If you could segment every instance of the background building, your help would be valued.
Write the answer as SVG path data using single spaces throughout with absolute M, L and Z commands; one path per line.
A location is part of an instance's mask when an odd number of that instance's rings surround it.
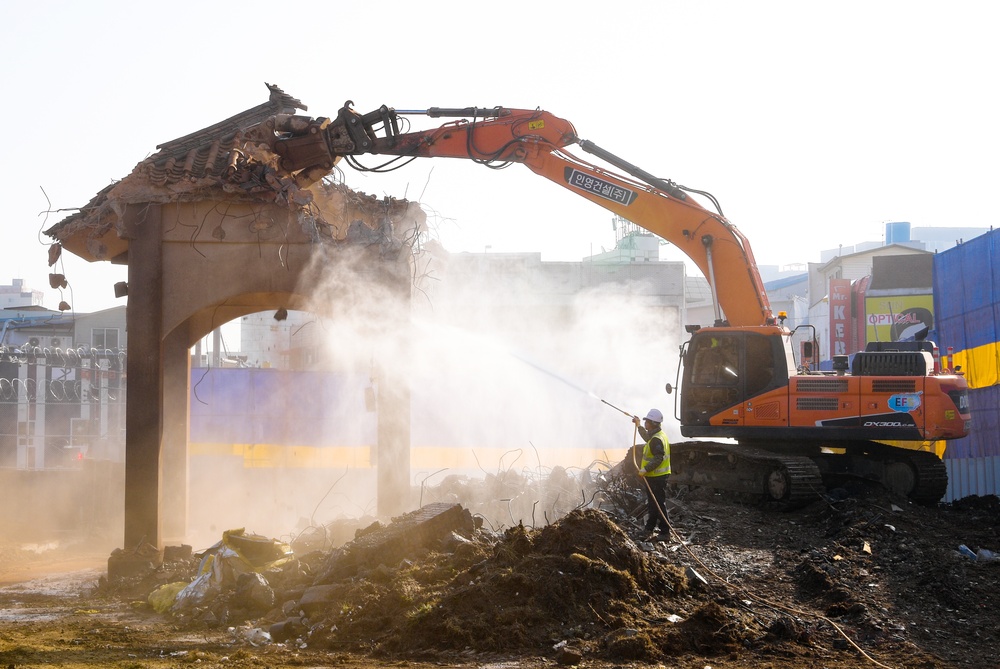
M 820 264 L 825 263 L 839 256 L 851 255 L 894 245 L 906 246 L 914 249 L 936 253 L 944 251 L 989 231 L 988 227 L 936 227 L 930 226 L 914 227 L 908 222 L 886 222 L 884 226 L 882 240 L 861 242 L 851 245 L 842 245 L 836 249 L 828 249 L 820 252 Z
M 124 399 L 126 335 L 125 330 L 125 310 L 123 306 L 91 314 L 68 314 L 37 307 L 0 309 L 0 327 L 4 333 L 0 343 L 0 466 L 29 470 L 79 467 L 86 457 L 121 462 L 124 457 Z
M 52 311 L 35 304 L 0 309 L 0 496 L 5 506 L 18 512 L 0 517 L 0 531 L 27 539 L 37 536 L 52 538 L 54 532 L 74 531 L 120 543 L 123 507 L 125 400 L 125 306 L 92 314 Z
M 821 363 L 828 363 L 834 355 L 849 355 L 858 350 L 863 350 L 867 335 L 857 336 L 858 328 L 865 325 L 863 293 L 856 295 L 855 287 L 863 287 L 871 279 L 876 260 L 896 256 L 932 256 L 928 252 L 897 244 L 837 257 L 825 263 L 809 263 L 809 294 L 810 304 L 808 321 L 815 329 Z M 924 285 L 900 288 L 903 292 L 918 288 L 921 294 L 926 294 L 929 289 Z
M 0 309 L 4 309 L 14 307 L 39 307 L 43 304 L 44 295 L 43 291 L 32 290 L 27 287 L 23 279 L 13 279 L 11 284 L 7 285 L 0 285 Z

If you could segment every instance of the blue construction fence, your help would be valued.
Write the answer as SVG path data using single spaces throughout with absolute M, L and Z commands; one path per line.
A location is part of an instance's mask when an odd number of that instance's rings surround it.
M 949 485 L 945 502 L 971 495 L 994 495 L 1000 493 L 1000 342 L 1000 230 L 994 230 L 938 254 L 934 258 L 934 303 L 936 318 L 935 338 L 945 353 L 950 346 L 954 351 L 954 365 L 960 365 L 970 387 L 970 408 L 974 424 L 969 437 L 949 442 L 944 458 L 949 472 Z

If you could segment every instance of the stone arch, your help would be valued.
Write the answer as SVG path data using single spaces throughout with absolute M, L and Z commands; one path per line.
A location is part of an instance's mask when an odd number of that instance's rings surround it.
M 411 253 L 399 246 L 396 253 L 386 253 L 384 245 L 314 240 L 284 208 L 230 205 L 223 213 L 216 202 L 197 201 L 127 208 L 125 229 L 138 231 L 129 240 L 129 304 L 127 313 L 131 359 L 127 418 L 125 543 L 183 537 L 186 508 L 186 473 L 189 408 L 190 347 L 200 338 L 230 320 L 257 311 L 283 308 L 317 310 L 308 289 L 343 262 L 364 263 L 367 279 L 409 297 Z M 379 414 L 379 459 L 393 464 L 378 468 L 379 512 L 391 515 L 402 509 L 386 507 L 393 498 L 385 493 L 409 484 L 396 478 L 408 468 L 408 392 L 403 384 L 393 382 L 394 396 L 383 398 L 383 405 L 393 410 Z M 266 216 L 275 227 L 285 224 L 281 232 L 266 240 L 253 228 L 239 225 L 222 239 L 207 240 L 189 231 L 216 229 L 226 217 L 239 216 L 251 209 L 256 217 Z M 160 360 L 149 354 L 158 344 Z M 409 208 L 400 204 L 399 211 L 405 215 Z M 134 383 L 136 375 L 149 382 Z
M 364 280 L 410 299 L 413 256 L 424 228 L 425 214 L 414 202 L 361 195 L 330 179 L 331 162 L 290 173 L 260 139 L 275 130 L 277 116 L 285 117 L 307 107 L 275 86 L 269 85 L 269 101 L 202 130 L 160 145 L 157 152 L 139 163 L 128 177 L 102 190 L 78 212 L 44 232 L 56 241 L 49 250 L 49 265 L 55 264 L 63 248 L 88 260 L 127 264 L 128 383 L 126 424 L 125 547 L 162 543 L 161 492 L 176 503 L 182 490 L 188 419 L 189 348 L 202 336 L 236 317 L 267 309 L 315 307 L 309 291 L 330 269 L 351 263 Z M 379 464 L 392 455 L 404 460 L 377 469 L 379 514 L 397 514 L 382 489 L 409 485 L 397 478 L 409 471 L 409 392 L 405 383 L 396 383 L 381 403 L 395 405 L 393 424 L 378 417 Z M 167 533 L 182 536 L 183 523 L 173 523 Z
M 135 546 L 144 542 L 159 545 L 163 539 L 183 539 L 185 529 L 190 360 L 189 349 L 204 336 L 226 322 L 262 310 L 292 309 L 317 310 L 309 290 L 329 271 L 347 263 L 361 268 L 364 280 L 410 299 L 413 251 L 394 231 L 418 229 L 423 223 L 421 210 L 403 201 L 379 205 L 377 216 L 364 215 L 356 209 L 351 225 L 343 226 L 344 234 L 320 236 L 295 211 L 271 203 L 193 200 L 164 203 L 127 203 L 116 228 L 127 245 L 117 257 L 128 264 L 128 308 L 129 353 L 126 427 L 125 546 Z M 409 468 L 409 392 L 404 383 L 387 383 L 393 394 L 382 399 L 382 405 L 394 408 L 378 418 L 379 460 L 393 463 L 377 470 L 379 512 L 389 515 L 400 513 L 396 496 L 383 493 L 409 485 L 404 478 Z M 234 224 L 224 235 L 218 232 L 228 221 L 267 221 L 266 225 Z

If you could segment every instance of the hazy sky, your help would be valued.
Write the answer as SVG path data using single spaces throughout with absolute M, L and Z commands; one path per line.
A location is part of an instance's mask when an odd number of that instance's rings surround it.
M 214 123 L 267 100 L 266 81 L 305 102 L 312 116 L 333 116 L 348 98 L 363 112 L 384 104 L 401 109 L 479 105 L 544 109 L 573 122 L 580 136 L 659 176 L 715 194 L 728 218 L 748 236 L 760 265 L 818 261 L 819 250 L 880 239 L 887 221 L 909 221 L 915 226 L 991 226 L 997 217 L 988 203 L 1000 174 L 1000 97 L 994 91 L 1000 46 L 995 34 L 1000 5 L 993 2 L 693 2 L 624 0 L 600 6 L 577 2 L 459 4 L 434 1 L 360 3 L 42 2 L 6 5 L 0 32 L 0 60 L 5 87 L 3 172 L 4 234 L 0 249 L 0 284 L 18 277 L 47 292 L 46 306 L 55 307 L 60 296 L 48 289 L 45 243 L 40 234 L 113 181 L 124 177 L 159 144 Z M 465 161 L 420 160 L 392 175 L 364 175 L 344 166 L 348 186 L 367 193 L 419 199 L 428 209 L 437 235 L 449 251 L 540 251 L 544 260 L 574 260 L 615 245 L 610 213 L 517 166 L 497 173 Z M 73 291 L 65 296 L 79 312 L 118 305 L 111 284 L 125 277 L 125 268 L 88 264 L 68 256 L 65 269 Z

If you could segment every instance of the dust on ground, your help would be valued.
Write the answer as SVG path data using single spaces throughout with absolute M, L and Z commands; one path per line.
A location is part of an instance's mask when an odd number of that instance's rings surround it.
M 418 530 L 411 515 L 359 529 L 354 540 L 337 548 L 298 551 L 258 572 L 228 575 L 230 581 L 197 603 L 157 613 L 148 598 L 164 584 L 189 584 L 198 577 L 204 554 L 169 561 L 147 574 L 110 583 L 99 569 L 0 588 L 0 667 L 153 667 L 192 663 L 205 667 L 382 666 L 540 667 L 560 664 L 585 666 L 746 667 L 906 668 L 994 667 L 1000 654 L 1000 613 L 994 596 L 1000 590 L 1000 564 L 988 551 L 1000 551 L 1000 502 L 996 496 L 966 498 L 950 505 L 918 506 L 875 487 L 859 486 L 848 494 L 787 513 L 765 510 L 704 491 L 672 491 L 672 536 L 641 541 L 635 513 L 616 504 L 582 504 L 552 523 L 492 529 L 461 504 L 429 504 Z M 32 557 L 3 551 L 4 564 Z M 975 560 L 958 553 L 960 544 L 983 557 Z

